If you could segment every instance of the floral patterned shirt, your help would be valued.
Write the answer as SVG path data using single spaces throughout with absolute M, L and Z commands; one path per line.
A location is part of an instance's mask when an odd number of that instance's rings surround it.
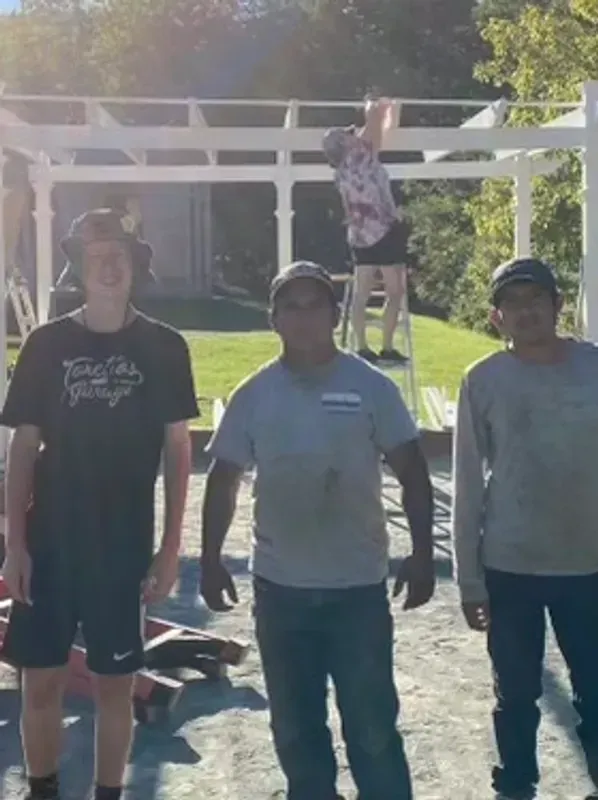
M 389 175 L 369 142 L 355 135 L 340 166 L 336 169 L 335 182 L 341 196 L 346 217 L 348 243 L 353 247 L 370 247 L 380 241 L 388 232 L 397 219 L 397 209 L 392 193 Z

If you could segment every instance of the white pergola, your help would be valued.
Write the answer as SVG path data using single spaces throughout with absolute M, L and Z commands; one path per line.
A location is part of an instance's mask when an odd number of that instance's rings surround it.
M 301 124 L 301 112 L 312 109 L 360 108 L 357 102 L 166 99 L 144 98 L 93 98 L 54 96 L 19 96 L 0 94 L 0 191 L 4 199 L 10 192 L 1 180 L 6 160 L 11 151 L 28 157 L 29 177 L 35 192 L 37 313 L 40 324 L 48 319 L 53 278 L 52 251 L 52 188 L 59 183 L 268 183 L 275 184 L 279 266 L 292 261 L 293 186 L 302 182 L 332 182 L 333 173 L 326 163 L 295 163 L 293 153 L 320 154 L 324 127 L 306 127 Z M 532 105 L 560 111 L 563 115 L 542 127 L 503 127 L 509 104 L 504 100 L 495 101 L 395 99 L 397 112 L 407 106 L 449 106 L 474 109 L 475 113 L 458 127 L 393 127 L 383 145 L 389 151 L 424 151 L 422 163 L 387 163 L 391 178 L 406 180 L 513 178 L 516 205 L 515 253 L 522 256 L 531 254 L 532 177 L 554 171 L 561 163 L 548 151 L 573 148 L 584 153 L 583 240 L 586 335 L 593 341 L 598 341 L 598 80 L 585 84 L 579 104 L 536 103 Z M 257 108 L 280 109 L 280 127 L 209 127 L 203 112 L 215 106 Z M 170 106 L 185 113 L 185 124 L 145 126 L 119 123 L 114 108 Z M 80 105 L 85 113 L 81 123 L 33 124 L 9 109 L 35 107 L 35 103 L 59 107 Z M 202 152 L 206 164 L 170 165 L 151 163 L 154 152 Z M 271 163 L 219 164 L 218 153 L 271 153 Z M 0 304 L 0 397 L 4 397 L 6 369 L 6 329 L 5 304 Z M 122 163 L 88 165 L 74 162 L 78 151 L 113 153 Z M 0 213 L 0 284 L 5 285 L 7 258 L 5 216 Z M 444 160 L 447 156 L 470 152 L 484 155 L 476 160 Z M 122 165 L 123 153 L 129 163 Z

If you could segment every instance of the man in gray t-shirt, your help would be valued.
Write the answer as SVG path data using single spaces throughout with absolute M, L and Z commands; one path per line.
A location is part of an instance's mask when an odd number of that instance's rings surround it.
M 337 351 L 333 338 L 339 314 L 329 273 L 317 265 L 299 261 L 282 272 L 271 285 L 272 323 L 282 342 L 282 356 L 261 368 L 236 388 L 207 450 L 214 460 L 209 472 L 204 503 L 201 592 L 210 609 L 226 610 L 223 593 L 236 602 L 235 586 L 221 559 L 222 544 L 233 516 L 240 476 L 247 468 L 255 468 L 252 569 L 254 577 L 256 632 L 267 686 L 275 748 L 287 780 L 289 800 L 334 800 L 336 796 L 336 765 L 326 718 L 327 678 L 332 677 L 336 690 L 351 769 L 362 798 L 412 800 L 411 784 L 401 736 L 397 730 L 398 701 L 393 678 L 392 621 L 387 594 L 388 544 L 381 490 L 381 461 L 383 456 L 404 487 L 404 503 L 412 534 L 414 554 L 403 563 L 396 578 L 395 597 L 407 583 L 406 609 L 428 603 L 434 591 L 432 544 L 432 495 L 427 467 L 418 443 L 418 432 L 393 382 L 361 358 Z
M 591 344 L 559 338 L 555 329 L 561 300 L 551 268 L 532 258 L 512 261 L 495 271 L 492 290 L 494 323 L 509 341 L 509 347 L 470 367 L 461 386 L 454 451 L 454 501 L 453 530 L 457 576 L 465 617 L 472 629 L 487 631 L 497 699 L 493 720 L 501 764 L 493 770 L 493 783 L 499 797 L 523 800 L 534 797 L 539 777 L 536 749 L 545 637 L 545 613 L 548 609 L 559 646 L 570 670 L 576 707 L 581 719 L 578 730 L 593 781 L 598 787 L 598 514 L 598 348 Z

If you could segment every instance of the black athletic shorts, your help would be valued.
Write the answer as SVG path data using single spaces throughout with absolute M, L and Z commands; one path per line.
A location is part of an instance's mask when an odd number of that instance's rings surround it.
M 46 553 L 34 556 L 31 586 L 32 606 L 14 602 L 2 648 L 2 657 L 19 668 L 57 668 L 67 665 L 71 648 L 80 627 L 87 652 L 87 664 L 91 672 L 100 675 L 127 675 L 135 673 L 142 667 L 144 658 L 143 617 L 144 612 L 141 594 L 142 572 L 115 558 L 114 568 L 103 570 L 103 575 L 89 564 L 81 564 L 79 569 L 65 568 L 64 560 L 57 554 Z
M 376 243 L 369 247 L 352 247 L 352 252 L 355 266 L 409 266 L 408 241 L 409 232 L 405 223 L 397 220 L 386 234 Z

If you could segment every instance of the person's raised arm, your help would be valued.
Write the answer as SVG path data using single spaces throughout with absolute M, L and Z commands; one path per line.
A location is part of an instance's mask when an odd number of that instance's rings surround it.
M 485 451 L 481 422 L 473 404 L 469 382 L 467 377 L 462 383 L 458 398 L 457 421 L 454 434 L 453 455 L 453 488 L 452 533 L 456 577 L 460 592 L 464 614 L 471 628 L 484 631 L 488 625 L 487 599 L 481 557 L 482 522 L 485 488 Z
M 392 127 L 393 117 L 393 105 L 391 100 L 383 99 L 366 101 L 365 112 L 365 124 L 358 134 L 363 140 L 368 142 L 377 154 L 382 148 L 385 133 Z

